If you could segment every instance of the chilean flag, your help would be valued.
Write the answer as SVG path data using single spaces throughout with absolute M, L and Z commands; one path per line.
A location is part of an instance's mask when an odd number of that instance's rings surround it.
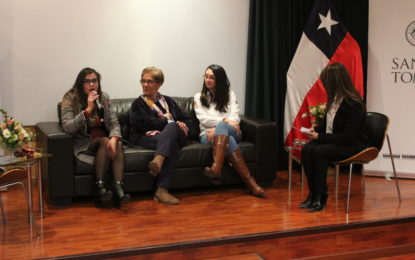
M 309 106 L 313 106 L 327 102 L 327 97 L 324 88 L 319 80 L 319 76 L 322 70 L 329 64 L 336 62 L 342 63 L 348 70 L 355 86 L 362 97 L 364 95 L 363 84 L 363 75 L 361 54 L 359 46 L 352 36 L 348 33 L 345 27 L 340 21 L 334 10 L 330 0 L 316 0 L 310 15 L 293 59 L 290 65 L 287 75 L 287 89 L 285 103 L 284 134 L 285 142 L 285 146 L 291 146 L 294 139 L 307 139 L 299 130 L 302 127 L 311 127 L 311 121 L 309 117 L 302 118 L 302 115 L 309 110 Z M 300 159 L 300 151 L 294 150 L 294 155 Z

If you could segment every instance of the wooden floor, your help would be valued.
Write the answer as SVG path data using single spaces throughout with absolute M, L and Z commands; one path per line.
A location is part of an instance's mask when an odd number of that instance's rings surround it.
M 345 204 L 347 176 L 342 174 L 337 198 L 334 189 L 333 177 L 329 177 L 330 192 L 327 207 L 323 212 L 311 213 L 298 208 L 298 204 L 307 197 L 307 185 L 301 185 L 299 172 L 294 174 L 292 191 L 287 191 L 287 172 L 279 172 L 273 186 L 266 189 L 267 197 L 262 199 L 251 196 L 241 187 L 222 188 L 197 191 L 182 191 L 173 193 L 180 199 L 181 204 L 177 206 L 170 206 L 154 202 L 150 194 L 133 196 L 134 201 L 119 209 L 99 209 L 94 207 L 91 199 L 75 201 L 72 205 L 64 207 L 55 207 L 45 203 L 45 209 L 42 217 L 37 207 L 39 201 L 35 201 L 35 216 L 41 230 L 41 236 L 37 237 L 33 228 L 27 221 L 24 198 L 17 186 L 1 194 L 8 221 L 5 227 L 0 223 L 0 259 L 81 258 L 101 259 L 106 258 L 131 259 L 277 259 L 303 258 L 308 259 L 362 259 L 368 257 L 388 256 L 392 259 L 404 259 L 415 256 L 415 180 L 400 180 L 403 202 L 399 205 L 394 182 L 377 177 L 366 177 L 364 192 L 358 175 L 354 176 L 352 185 L 351 208 L 349 214 L 345 214 Z

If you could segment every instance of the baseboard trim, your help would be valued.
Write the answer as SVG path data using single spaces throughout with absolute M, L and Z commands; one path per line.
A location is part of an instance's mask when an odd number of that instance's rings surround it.
M 364 173 L 365 176 L 371 176 L 382 177 L 389 178 L 387 177 L 393 178 L 394 175 L 392 171 L 377 171 L 365 170 Z M 415 179 L 415 173 L 409 173 L 401 172 L 397 172 L 397 174 L 398 178 L 411 179 Z

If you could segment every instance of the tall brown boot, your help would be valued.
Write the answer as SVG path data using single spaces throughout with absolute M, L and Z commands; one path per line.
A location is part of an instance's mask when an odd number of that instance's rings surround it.
M 251 176 L 249 169 L 246 164 L 241 154 L 239 148 L 231 153 L 230 152 L 227 156 L 228 161 L 231 162 L 231 163 L 233 167 L 237 172 L 243 181 L 249 188 L 252 194 L 258 197 L 264 197 L 264 189 L 256 183 L 256 182 L 255 178 Z
M 213 143 L 213 162 L 211 167 L 206 167 L 204 170 L 204 175 L 210 178 L 215 178 L 217 179 L 221 177 L 222 172 L 221 172 L 223 164 L 229 138 L 229 136 L 221 135 L 216 135 L 218 136 L 214 136 Z

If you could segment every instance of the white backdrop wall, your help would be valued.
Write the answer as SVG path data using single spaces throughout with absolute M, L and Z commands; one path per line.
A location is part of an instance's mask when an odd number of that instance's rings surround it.
M 113 98 L 138 97 L 142 92 L 138 81 L 143 67 L 154 66 L 161 68 L 165 74 L 165 82 L 160 91 L 166 95 L 177 96 L 193 96 L 202 87 L 202 76 L 206 67 L 213 63 L 222 65 L 226 70 L 243 111 L 245 96 L 246 54 L 247 50 L 249 0 L 72 0 L 0 0 L 0 31 L 2 38 L 0 45 L 0 105 L 25 125 L 33 125 L 37 122 L 57 120 L 56 105 L 74 82 L 77 74 L 84 67 L 89 66 L 98 70 L 103 77 L 102 87 Z
M 368 111 L 376 111 L 388 115 L 390 119 L 390 127 L 388 132 L 390 137 L 397 170 L 402 177 L 415 177 L 415 108 L 414 104 L 415 92 L 415 46 L 410 44 L 406 38 L 406 30 L 413 21 L 415 30 L 415 0 L 407 0 L 392 1 L 387 0 L 369 0 L 369 36 L 367 104 Z M 367 166 L 366 170 L 379 171 L 388 174 L 393 170 L 388 155 L 387 144 L 386 141 L 378 159 Z
M 12 106 L 11 102 L 7 102 L 6 97 L 10 97 L 12 94 L 12 88 L 5 86 L 10 86 L 11 80 L 11 45 L 12 47 L 11 38 L 11 27 L 12 22 L 11 17 L 11 8 L 12 4 L 11 0 L 0 0 L 0 33 L 1 37 L 0 44 L 0 109 L 4 104 L 7 108 Z

